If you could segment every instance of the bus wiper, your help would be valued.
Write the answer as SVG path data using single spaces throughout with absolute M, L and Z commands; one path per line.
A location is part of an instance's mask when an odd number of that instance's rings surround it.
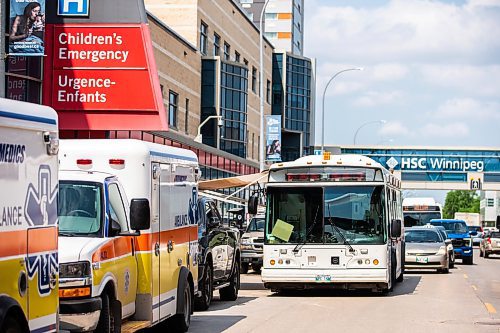
M 307 238 L 313 229 L 317 221 L 318 212 L 319 212 L 320 205 L 318 205 L 318 206 L 313 223 L 309 229 L 309 230 L 306 231 L 306 234 L 304 239 L 302 243 L 297 244 L 293 250 L 294 253 L 296 253 L 306 244 L 307 240 Z
M 329 213 L 328 221 L 331 226 L 332 226 L 342 239 L 345 245 L 347 245 L 349 249 L 349 253 L 350 252 L 354 253 L 355 251 L 354 249 L 347 240 L 343 233 L 341 233 L 339 229 L 336 225 L 332 220 L 330 210 L 330 204 L 328 204 L 328 215 Z

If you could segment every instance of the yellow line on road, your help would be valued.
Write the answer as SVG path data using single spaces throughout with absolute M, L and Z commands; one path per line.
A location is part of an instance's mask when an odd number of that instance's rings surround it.
M 479 289 L 474 285 L 470 286 L 476 291 Z
M 464 278 L 467 279 L 468 279 L 468 275 L 467 274 L 463 274 Z
M 484 303 L 486 308 L 489 313 L 493 314 L 497 313 L 497 312 L 493 305 L 489 303 Z

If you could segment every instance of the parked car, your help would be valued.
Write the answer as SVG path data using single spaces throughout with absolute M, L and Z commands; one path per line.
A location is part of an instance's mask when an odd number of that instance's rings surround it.
M 241 273 L 247 273 L 250 265 L 255 272 L 260 273 L 263 263 L 263 249 L 264 237 L 265 215 L 255 215 L 250 221 L 245 232 L 242 236 L 240 248 L 241 248 Z
M 471 236 L 475 236 L 473 231 L 470 235 L 465 221 L 456 219 L 434 219 L 430 221 L 430 225 L 439 226 L 443 226 L 446 230 L 448 236 L 451 240 L 453 245 L 455 254 L 455 258 L 461 259 L 464 264 L 473 265 L 473 248 Z
M 483 237 L 484 231 L 482 226 L 468 226 L 469 232 L 469 234 L 471 234 L 473 245 L 479 245 L 481 242 Z M 473 233 L 476 232 L 476 233 L 473 237 L 472 233 Z
M 500 232 L 496 231 L 493 231 L 485 235 L 480 244 L 480 257 L 483 257 L 488 258 L 490 254 L 500 254 Z
M 240 255 L 239 232 L 235 229 L 223 224 L 221 216 L 215 203 L 212 199 L 201 197 L 198 201 L 198 211 L 202 213 L 198 215 L 198 242 L 199 246 L 198 281 L 198 294 L 195 300 L 195 308 L 198 310 L 207 310 L 211 304 L 214 290 L 219 290 L 221 300 L 226 301 L 233 301 L 237 299 L 240 285 Z
M 455 257 L 454 250 L 452 242 L 449 238 L 445 229 L 443 226 L 434 226 L 440 233 L 445 242 L 445 243 L 447 247 L 449 264 L 449 268 L 454 268 L 455 261 Z
M 405 243 L 406 247 L 405 260 L 405 269 L 435 269 L 439 272 L 445 273 L 449 273 L 449 266 L 447 246 L 438 230 L 431 227 L 423 226 L 421 227 L 411 227 L 405 229 Z

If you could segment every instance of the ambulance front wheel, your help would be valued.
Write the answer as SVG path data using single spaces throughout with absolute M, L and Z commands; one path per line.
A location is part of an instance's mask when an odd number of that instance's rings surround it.
M 110 297 L 107 293 L 103 293 L 101 297 L 102 303 L 102 307 L 100 315 L 98 324 L 95 331 L 97 333 L 121 333 L 121 304 Z
M 8 316 L 5 320 L 0 330 L 1 333 L 24 333 L 27 331 L 22 328 L 22 327 L 18 321 L 14 317 Z

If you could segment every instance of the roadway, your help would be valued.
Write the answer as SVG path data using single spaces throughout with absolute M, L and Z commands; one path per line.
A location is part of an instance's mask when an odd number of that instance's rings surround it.
M 459 264 L 446 275 L 429 272 L 407 272 L 403 283 L 398 284 L 391 294 L 383 296 L 368 292 L 326 291 L 316 291 L 296 292 L 284 295 L 275 294 L 263 288 L 259 275 L 253 272 L 243 275 L 239 299 L 234 302 L 220 302 L 217 293 L 211 308 L 205 312 L 195 312 L 189 332 L 211 333 L 227 332 L 372 332 L 500 332 L 500 301 L 500 256 L 494 256 L 489 259 L 480 258 L 476 250 L 474 264 L 470 266 Z

